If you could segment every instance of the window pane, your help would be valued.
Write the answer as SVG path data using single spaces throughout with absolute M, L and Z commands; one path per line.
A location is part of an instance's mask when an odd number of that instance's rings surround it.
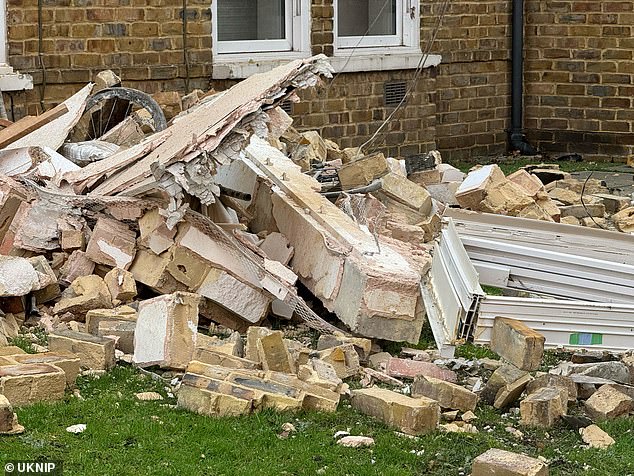
M 397 0 L 338 0 L 338 35 L 343 37 L 348 36 L 361 36 L 368 35 L 372 36 L 383 35 L 395 35 L 397 30 L 396 22 Z
M 223 41 L 250 40 L 263 40 L 282 39 L 286 38 L 285 19 L 285 5 L 287 0 L 218 0 L 217 13 L 218 40 Z

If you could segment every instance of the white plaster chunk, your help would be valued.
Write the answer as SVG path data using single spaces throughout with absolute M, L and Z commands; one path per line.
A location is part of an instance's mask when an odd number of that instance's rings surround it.
M 39 285 L 38 274 L 28 260 L 20 257 L 4 256 L 0 256 L 0 297 L 17 296 L 22 296 L 26 295 Z

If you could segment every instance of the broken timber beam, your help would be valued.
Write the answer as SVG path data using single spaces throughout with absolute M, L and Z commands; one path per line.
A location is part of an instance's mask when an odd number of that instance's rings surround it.
M 27 135 L 42 126 L 60 117 L 68 112 L 66 104 L 62 103 L 54 108 L 38 116 L 27 116 L 18 121 L 7 126 L 0 133 L 0 148 L 3 148 Z

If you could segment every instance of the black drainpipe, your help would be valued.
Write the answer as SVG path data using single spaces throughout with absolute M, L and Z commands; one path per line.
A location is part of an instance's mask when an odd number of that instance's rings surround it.
M 532 147 L 527 141 L 522 128 L 523 100 L 523 58 L 524 0 L 513 0 L 512 23 L 512 85 L 511 98 L 512 102 L 511 109 L 511 128 L 509 132 L 509 147 L 511 151 L 518 151 L 523 155 L 537 155 L 537 150 Z

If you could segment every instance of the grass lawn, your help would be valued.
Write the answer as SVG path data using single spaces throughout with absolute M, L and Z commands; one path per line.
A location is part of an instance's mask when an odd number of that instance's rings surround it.
M 616 168 L 623 167 L 623 163 L 584 161 L 577 162 L 571 161 L 562 161 L 550 160 L 546 158 L 536 158 L 526 157 L 514 158 L 510 156 L 503 156 L 501 157 L 485 157 L 478 159 L 472 159 L 465 161 L 449 161 L 447 162 L 464 172 L 468 172 L 471 168 L 477 164 L 484 165 L 493 163 L 497 163 L 502 170 L 506 175 L 510 174 L 527 165 L 533 164 L 546 163 L 555 163 L 559 165 L 561 170 L 568 172 L 591 171 L 614 171 Z
M 23 435 L 0 437 L 0 460 L 46 458 L 64 461 L 65 474 L 88 475 L 349 475 L 469 475 L 471 460 L 492 446 L 535 455 L 542 455 L 551 460 L 551 475 L 634 475 L 634 419 L 622 419 L 600 425 L 618 441 L 609 450 L 587 450 L 579 447 L 581 441 L 576 433 L 566 428 L 556 428 L 547 432 L 520 428 L 515 416 L 503 416 L 489 406 L 477 410 L 479 434 L 471 435 L 434 433 L 414 440 L 399 436 L 379 422 L 355 412 L 344 400 L 336 414 L 307 413 L 287 414 L 264 412 L 246 417 L 215 419 L 172 408 L 173 399 L 156 402 L 142 402 L 135 399 L 134 392 L 155 390 L 166 396 L 162 385 L 129 367 L 119 366 L 101 378 L 80 377 L 78 387 L 85 401 L 68 394 L 66 401 L 50 404 L 41 403 L 17 410 L 20 423 L 27 428 Z M 354 449 L 337 446 L 332 436 L 339 430 L 346 430 L 355 435 L 372 436 L 377 443 L 372 449 Z M 285 422 L 292 422 L 298 431 L 286 439 L 277 438 Z M 66 432 L 64 428 L 77 423 L 87 423 L 87 431 L 77 435 Z M 503 429 L 510 424 L 521 429 L 525 438 L 518 440 Z

